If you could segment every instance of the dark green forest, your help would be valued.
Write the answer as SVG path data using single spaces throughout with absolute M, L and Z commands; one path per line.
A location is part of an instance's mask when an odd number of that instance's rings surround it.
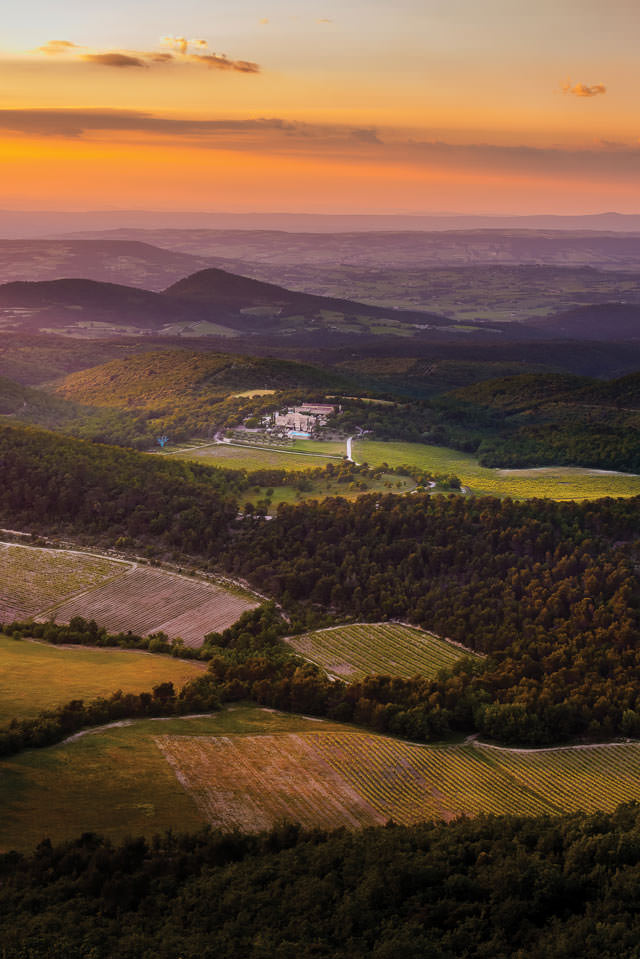
M 630 804 L 612 814 L 574 815 L 554 819 L 486 818 L 404 828 L 392 825 L 358 832 L 306 832 L 287 824 L 259 836 L 226 835 L 208 830 L 192 835 L 167 834 L 151 841 L 132 839 L 116 846 L 91 833 L 57 847 L 43 841 L 30 858 L 11 853 L 0 857 L 0 938 L 6 959 L 144 959 L 395 959 L 512 959 L 610 959 L 636 956 L 640 932 L 640 809 Z

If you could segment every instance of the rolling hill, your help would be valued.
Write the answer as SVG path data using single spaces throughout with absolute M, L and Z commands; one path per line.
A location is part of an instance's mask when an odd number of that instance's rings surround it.
M 0 283 L 20 281 L 40 281 L 75 278 L 122 284 L 157 291 L 186 275 L 209 265 L 210 260 L 177 251 L 172 251 L 135 240 L 100 239 L 96 240 L 51 239 L 23 240 L 0 239 Z
M 547 334 L 517 324 L 460 324 L 442 315 L 427 312 L 400 310 L 300 292 L 214 268 L 197 272 L 172 285 L 162 293 L 116 284 L 83 279 L 64 279 L 36 282 L 14 282 L 0 286 L 0 326 L 6 330 L 35 332 L 57 330 L 76 335 L 97 335 L 150 332 L 166 335 L 237 335 L 241 333 L 285 336 L 300 332 L 316 336 L 317 342 L 325 345 L 327 332 L 354 336 L 427 337 L 437 340 L 478 336 L 485 342 L 492 337 L 515 339 L 539 339 Z
M 609 342 L 613 340 L 640 340 L 640 305 L 636 304 L 611 302 L 613 303 L 595 304 L 576 308 L 530 322 L 538 329 L 553 333 L 556 337 L 580 340 L 600 340 Z

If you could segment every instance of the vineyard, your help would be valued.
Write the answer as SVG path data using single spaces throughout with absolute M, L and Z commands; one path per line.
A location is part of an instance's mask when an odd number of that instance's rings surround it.
M 257 603 L 248 598 L 202 581 L 160 570 L 141 567 L 132 569 L 115 580 L 47 610 L 46 616 L 54 616 L 57 622 L 67 622 L 75 616 L 92 619 L 112 632 L 129 631 L 145 635 L 160 631 L 172 638 L 181 637 L 187 646 L 201 646 L 206 633 L 221 630 L 233 624 L 243 612 L 256 607 Z
M 357 826 L 390 820 L 407 825 L 427 820 L 486 814 L 542 815 L 579 810 L 611 810 L 621 802 L 640 799 L 640 745 L 632 744 L 526 752 L 471 745 L 426 747 L 363 732 L 325 731 L 263 736 L 202 737 L 162 737 L 156 740 L 180 782 L 190 792 L 204 816 L 216 827 L 262 830 L 284 818 L 310 826 Z
M 378 623 L 336 627 L 312 632 L 302 636 L 289 638 L 287 642 L 296 652 L 325 669 L 328 674 L 347 680 L 358 680 L 369 674 L 390 674 L 402 677 L 411 677 L 419 673 L 428 678 L 434 678 L 440 670 L 449 668 L 464 655 L 473 655 L 456 646 L 419 629 L 392 623 Z
M 0 544 L 0 623 L 27 618 L 36 614 L 67 597 L 92 589 L 110 579 L 121 575 L 130 568 L 130 564 L 84 553 L 30 547 L 12 544 Z
M 353 828 L 385 822 L 385 817 L 379 812 L 333 768 L 316 748 L 312 735 L 283 734 L 279 735 L 214 737 L 159 737 L 156 741 L 180 782 L 190 792 L 207 821 L 227 830 L 237 827 L 250 831 L 261 831 L 284 819 L 305 825 L 332 828 L 343 826 Z

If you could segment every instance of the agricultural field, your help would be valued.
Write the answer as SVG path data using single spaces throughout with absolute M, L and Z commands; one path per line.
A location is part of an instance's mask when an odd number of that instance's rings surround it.
M 130 631 L 144 635 L 162 631 L 171 639 L 181 637 L 187 646 L 196 647 L 201 646 L 206 633 L 221 630 L 231 625 L 245 612 L 259 605 L 249 594 L 240 594 L 203 581 L 151 568 L 135 567 L 117 579 L 80 596 L 59 604 L 46 612 L 46 618 L 53 617 L 59 622 L 68 622 L 75 616 L 92 619 L 112 632 Z
M 473 456 L 444 447 L 416 443 L 358 440 L 353 442 L 353 455 L 356 460 L 374 466 L 387 463 L 390 467 L 408 465 L 438 474 L 455 474 L 471 493 L 518 498 L 544 497 L 562 501 L 577 499 L 594 499 L 604 497 L 628 497 L 640 494 L 640 475 L 616 473 L 584 468 L 548 467 L 537 469 L 491 469 L 480 466 Z
M 26 640 L 16 640 L 0 635 L 0 723 L 34 716 L 43 710 L 77 699 L 89 701 L 100 696 L 107 696 L 119 689 L 126 693 L 137 693 L 151 690 L 157 683 L 172 682 L 178 690 L 190 679 L 201 674 L 206 668 L 205 664 L 142 652 L 119 650 L 110 648 L 96 649 L 76 647 L 64 648 Z
M 254 708 L 227 709 L 208 717 L 147 720 L 121 725 L 82 735 L 69 742 L 44 749 L 30 750 L 0 762 L 0 852 L 10 849 L 30 850 L 46 836 L 60 841 L 74 837 L 85 831 L 93 831 L 116 840 L 132 835 L 150 836 L 170 828 L 186 831 L 196 830 L 205 824 L 205 819 L 190 793 L 182 787 L 156 742 L 158 736 L 224 736 L 241 733 L 254 736 L 264 733 L 309 731 L 317 727 L 318 723 L 295 716 L 286 716 Z M 326 724 L 326 728 L 341 728 Z
M 384 823 L 385 817 L 345 780 L 316 748 L 314 734 L 279 733 L 271 735 L 214 737 L 158 736 L 157 744 L 181 783 L 193 797 L 205 820 L 220 828 L 231 830 L 239 826 L 245 831 L 261 831 L 284 819 L 327 829 L 342 827 L 354 828 Z
M 291 471 L 310 470 L 336 461 L 346 451 L 343 445 L 341 455 L 331 453 L 329 449 L 324 452 L 305 452 L 292 446 L 266 448 L 220 443 L 181 451 L 176 453 L 167 454 L 176 459 L 197 462 L 206 465 L 235 469 L 258 470 L 266 468 L 275 468 Z
M 201 580 L 78 551 L 46 549 L 12 544 L 0 544 L 0 623 L 33 617 L 42 621 L 51 618 L 62 624 L 75 616 L 92 619 L 113 632 L 130 630 L 144 635 L 161 631 L 171 638 L 181 637 L 188 646 L 201 646 L 206 633 L 223 629 L 235 622 L 242 613 L 259 605 L 250 594 L 226 589 Z
M 575 810 L 611 810 L 622 801 L 640 800 L 640 743 L 527 751 L 509 750 L 475 744 L 423 746 L 361 731 L 344 725 L 248 707 L 224 710 L 211 716 L 136 721 L 94 731 L 53 747 L 28 751 L 0 762 L 0 849 L 30 849 L 46 835 L 57 841 L 85 831 L 98 831 L 114 839 L 129 835 L 148 835 L 168 828 L 195 829 L 207 822 L 253 830 L 286 818 L 308 825 L 344 825 L 355 827 L 388 821 L 406 823 L 486 813 L 536 815 Z
M 33 616 L 64 598 L 89 590 L 125 573 L 130 568 L 130 564 L 80 552 L 36 548 L 14 544 L 0 543 L 0 623 Z
M 294 651 L 324 669 L 329 675 L 348 681 L 355 681 L 371 674 L 393 675 L 408 678 L 420 674 L 428 678 L 435 678 L 440 670 L 449 668 L 464 655 L 475 655 L 420 629 L 393 623 L 359 624 L 323 629 L 300 636 L 289 637 L 286 641 Z

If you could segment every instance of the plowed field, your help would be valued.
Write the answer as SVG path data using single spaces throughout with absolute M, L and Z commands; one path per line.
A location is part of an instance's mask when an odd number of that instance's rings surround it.
M 191 794 L 207 820 L 217 826 L 230 829 L 237 827 L 250 831 L 262 831 L 283 819 L 326 828 L 365 826 L 386 821 L 383 814 L 377 810 L 332 767 L 317 749 L 313 735 L 285 734 L 281 735 L 213 737 L 159 737 L 156 741 L 174 770 L 179 781 Z
M 48 611 L 59 622 L 67 622 L 76 615 L 92 620 L 114 632 L 130 630 L 144 635 L 161 631 L 171 638 L 182 637 L 186 645 L 194 647 L 201 646 L 206 633 L 223 629 L 235 622 L 243 612 L 259 605 L 245 597 L 205 582 L 155 569 L 134 568 L 117 579 L 80 596 L 60 604 Z
M 34 616 L 62 599 L 91 589 L 110 579 L 121 575 L 130 568 L 130 564 L 80 552 L 36 548 L 13 544 L 0 543 L 0 622 L 8 623 L 14 620 Z

